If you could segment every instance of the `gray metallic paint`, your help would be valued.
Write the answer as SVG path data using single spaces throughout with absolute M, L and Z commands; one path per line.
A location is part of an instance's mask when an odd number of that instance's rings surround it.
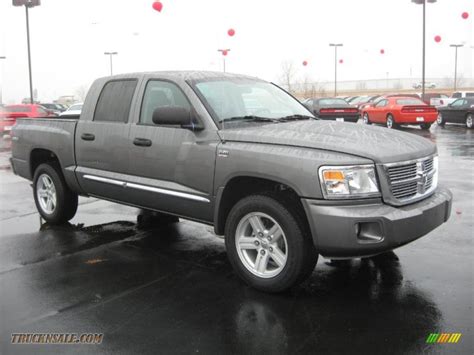
M 332 248 L 342 255 L 348 255 L 347 244 L 337 236 L 333 238 L 334 229 L 350 223 L 352 215 L 382 218 L 390 226 L 390 217 L 401 216 L 433 228 L 447 219 L 451 201 L 443 191 L 410 207 L 405 206 L 399 209 L 383 204 L 380 199 L 331 203 L 323 199 L 318 177 L 318 168 L 323 165 L 381 164 L 414 159 L 434 154 L 437 150 L 434 144 L 423 138 L 397 131 L 346 123 L 310 120 L 275 124 L 255 124 L 245 128 L 220 130 L 188 83 L 194 80 L 211 77 L 234 76 L 230 74 L 192 72 L 157 72 L 113 76 L 114 80 L 122 78 L 137 78 L 138 83 L 133 100 L 128 124 L 118 123 L 93 122 L 94 109 L 103 86 L 110 78 L 102 78 L 95 81 L 86 98 L 80 120 L 47 119 L 19 120 L 12 133 L 18 140 L 13 142 L 13 163 L 18 174 L 28 179 L 33 178 L 27 170 L 32 150 L 38 148 L 50 150 L 56 154 L 62 166 L 67 183 L 75 191 L 130 205 L 153 209 L 216 225 L 221 195 L 230 180 L 241 175 L 268 179 L 288 185 L 302 198 L 315 242 L 323 254 L 330 254 Z M 153 78 L 173 81 L 183 90 L 196 112 L 197 117 L 204 127 L 203 131 L 192 131 L 176 127 L 144 126 L 138 124 L 141 101 L 147 80 Z M 210 201 L 206 202 L 187 200 L 174 196 L 145 191 L 82 178 L 87 174 L 149 187 L 194 194 Z M 150 148 L 136 147 L 132 143 L 136 137 L 152 139 L 153 143 Z M 434 218 L 443 213 L 443 221 L 428 221 L 423 211 L 435 208 Z M 94 133 L 96 141 L 81 141 L 81 133 Z M 415 233 L 427 232 L 426 227 L 419 227 Z M 216 154 L 220 150 L 225 150 L 226 154 Z

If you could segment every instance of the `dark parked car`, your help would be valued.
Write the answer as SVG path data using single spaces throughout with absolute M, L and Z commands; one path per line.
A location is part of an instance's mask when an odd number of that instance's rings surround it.
M 465 124 L 469 128 L 473 128 L 474 110 L 474 97 L 464 98 L 458 99 L 452 103 L 445 106 L 438 107 L 438 114 L 437 121 L 438 125 L 443 126 L 447 123 L 458 123 Z
M 57 115 L 66 110 L 66 109 L 61 106 L 61 105 L 53 103 L 41 103 L 41 106 L 45 107 L 47 109 Z
M 309 99 L 304 102 L 304 105 L 317 117 L 321 119 L 327 120 L 348 121 L 353 122 L 357 122 L 359 115 L 359 110 L 355 107 L 347 103 L 344 99 L 340 98 L 317 98 L 313 99 Z

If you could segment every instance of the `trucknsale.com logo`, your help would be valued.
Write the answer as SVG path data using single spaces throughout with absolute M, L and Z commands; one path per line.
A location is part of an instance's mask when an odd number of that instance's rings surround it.
M 426 343 L 431 343 L 429 344 L 438 343 L 458 343 L 462 335 L 462 333 L 430 333 L 426 340 Z

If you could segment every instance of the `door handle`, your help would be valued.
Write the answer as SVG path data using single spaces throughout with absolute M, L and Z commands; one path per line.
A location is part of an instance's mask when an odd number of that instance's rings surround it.
M 95 135 L 88 133 L 84 133 L 81 135 L 81 139 L 87 141 L 94 141 L 95 139 Z
M 148 139 L 140 138 L 136 138 L 133 140 L 133 144 L 137 146 L 148 147 L 152 145 L 152 141 Z

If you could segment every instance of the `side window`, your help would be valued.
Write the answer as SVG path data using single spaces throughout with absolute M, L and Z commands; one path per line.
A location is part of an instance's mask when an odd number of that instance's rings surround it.
M 456 92 L 452 94 L 452 98 L 461 98 L 462 95 L 461 92 Z
M 474 93 L 472 92 L 468 92 L 468 94 L 467 92 L 465 96 L 468 97 L 474 97 Z
M 455 101 L 452 104 L 452 106 L 457 107 L 463 106 L 464 102 L 464 100 L 463 99 L 459 99 Z
M 103 89 L 98 100 L 94 116 L 94 121 L 117 122 L 126 123 L 128 121 L 133 95 L 137 84 L 137 80 L 118 80 L 116 81 L 111 81 L 106 84 Z
M 153 123 L 152 119 L 153 113 L 156 108 L 168 106 L 176 106 L 191 109 L 189 102 L 182 91 L 176 84 L 166 81 L 154 80 L 150 80 L 147 84 L 141 108 L 139 123 L 143 124 L 152 125 Z
M 37 107 L 37 109 L 38 113 L 44 115 L 48 114 L 48 112 L 41 107 Z
M 389 100 L 383 100 L 379 102 L 376 104 L 376 107 L 385 107 L 387 105 L 388 101 Z

